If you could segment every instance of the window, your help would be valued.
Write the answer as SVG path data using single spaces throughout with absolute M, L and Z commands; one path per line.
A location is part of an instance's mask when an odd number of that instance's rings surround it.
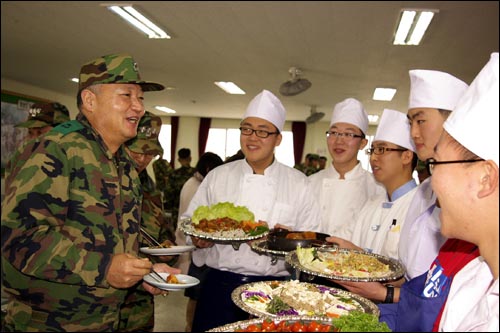
M 234 155 L 240 148 L 240 133 L 239 129 L 210 128 L 205 151 L 206 150 L 215 153 L 221 157 L 224 161 L 228 157 Z M 275 150 L 275 155 L 277 160 L 286 165 L 293 167 L 294 165 L 293 139 L 293 135 L 291 131 L 283 131 L 282 134 L 283 139 L 280 145 Z
M 361 162 L 362 166 L 365 170 L 372 171 L 371 168 L 369 161 L 370 160 L 370 156 L 366 154 L 365 150 L 371 147 L 374 137 L 373 135 L 367 135 L 366 138 L 368 142 L 364 149 L 359 151 L 357 157 L 360 162 Z
M 159 140 L 162 147 L 164 151 L 163 155 L 163 159 L 164 159 L 170 162 L 171 152 L 171 125 L 169 124 L 165 124 L 167 125 L 162 125 L 159 136 Z

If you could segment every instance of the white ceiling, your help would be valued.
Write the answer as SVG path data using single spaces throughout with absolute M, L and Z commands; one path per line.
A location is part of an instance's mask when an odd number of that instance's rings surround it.
M 138 63 L 143 79 L 162 83 L 174 89 L 146 94 L 146 109 L 161 114 L 152 107 L 163 104 L 178 111 L 177 115 L 240 119 L 250 99 L 266 88 L 279 96 L 288 112 L 287 120 L 300 121 L 308 118 L 312 104 L 327 115 L 321 121 L 329 121 L 333 105 L 348 97 L 358 98 L 370 114 L 380 114 L 385 107 L 406 112 L 409 86 L 408 70 L 420 68 L 446 71 L 469 83 L 488 60 L 491 52 L 499 51 L 499 3 L 487 1 L 382 1 L 375 2 L 279 1 L 125 1 L 148 15 L 173 37 L 169 40 L 149 40 L 100 4 L 106 2 L 52 1 L 1 1 L 1 77 L 47 89 L 70 96 L 76 96 L 77 85 L 68 80 L 77 76 L 82 64 L 99 56 L 112 53 L 130 53 Z M 393 46 L 391 41 L 401 8 L 426 8 L 439 10 L 420 46 Z M 292 65 L 302 69 L 304 77 L 313 82 L 310 89 L 296 96 L 288 97 L 279 95 L 279 85 L 290 78 L 288 70 Z M 395 87 L 399 90 L 392 102 L 372 101 L 374 87 Z M 212 83 L 215 81 L 233 81 L 246 91 L 247 95 L 228 95 Z

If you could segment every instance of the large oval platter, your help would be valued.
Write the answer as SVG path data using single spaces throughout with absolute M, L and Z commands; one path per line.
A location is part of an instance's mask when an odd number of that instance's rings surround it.
M 245 242 L 261 238 L 267 236 L 270 230 L 268 230 L 256 235 L 244 235 L 241 233 L 236 236 L 236 232 L 228 231 L 211 233 L 200 231 L 194 228 L 190 218 L 186 218 L 181 220 L 181 230 L 187 235 L 196 237 L 212 241 L 216 243 L 229 244 L 233 244 L 236 242 Z
M 243 310 L 255 316 L 279 317 L 290 315 L 328 317 L 338 317 L 347 314 L 351 311 L 355 310 L 379 316 L 379 308 L 371 301 L 358 295 L 336 288 L 294 280 L 286 281 L 264 281 L 245 284 L 234 289 L 231 295 L 233 302 Z M 283 310 L 276 311 L 278 308 Z
M 316 260 L 300 263 L 297 253 L 301 248 L 290 252 L 285 256 L 285 261 L 295 269 L 310 275 L 318 276 L 336 280 L 362 282 L 371 282 L 375 281 L 382 282 L 392 281 L 400 279 L 404 274 L 404 268 L 397 260 L 384 256 L 367 252 L 340 248 L 324 249 L 316 249 L 310 248 L 301 250 L 315 251 Z M 365 269 L 358 269 L 354 267 L 368 267 Z M 362 265 L 366 262 L 366 266 Z
M 276 326 L 282 321 L 286 321 L 289 327 L 294 323 L 298 321 L 305 326 L 309 326 L 312 322 L 329 326 L 333 327 L 331 319 L 322 317 L 313 317 L 291 316 L 282 316 L 284 317 L 275 318 L 263 317 L 246 320 L 239 321 L 234 323 L 228 324 L 211 329 L 206 332 L 236 332 L 240 330 L 247 331 L 251 331 L 245 329 L 254 325 L 262 325 L 264 321 L 272 320 Z

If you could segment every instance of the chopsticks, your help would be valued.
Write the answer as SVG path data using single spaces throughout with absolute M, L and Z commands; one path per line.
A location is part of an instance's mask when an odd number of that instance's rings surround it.
M 161 244 L 152 236 L 142 227 L 140 227 L 140 231 L 144 238 L 150 245 L 155 246 L 160 246 L 161 248 Z
M 166 280 L 157 272 L 152 268 L 151 269 L 151 276 L 159 282 L 162 283 L 166 283 Z

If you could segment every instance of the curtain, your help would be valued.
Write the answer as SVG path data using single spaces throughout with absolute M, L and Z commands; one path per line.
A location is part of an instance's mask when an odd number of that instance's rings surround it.
M 198 146 L 199 158 L 205 151 L 210 127 L 211 123 L 211 118 L 200 118 L 199 130 L 198 137 Z
M 174 169 L 175 167 L 174 163 L 175 161 L 176 155 L 176 151 L 177 137 L 179 125 L 179 117 L 177 116 L 172 116 L 171 119 L 171 151 L 170 164 Z
M 305 141 L 306 133 L 306 123 L 303 121 L 293 121 L 292 124 L 293 143 L 294 151 L 294 163 L 295 165 L 300 164 L 302 155 L 303 155 Z

